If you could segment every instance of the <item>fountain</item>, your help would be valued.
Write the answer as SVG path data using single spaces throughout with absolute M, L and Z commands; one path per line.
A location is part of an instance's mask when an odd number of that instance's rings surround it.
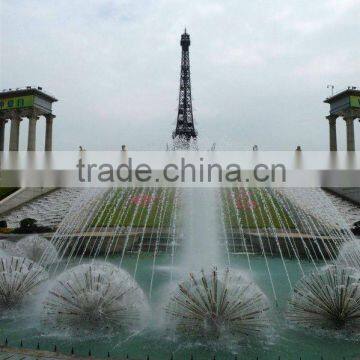
M 190 273 L 189 279 L 179 284 L 179 288 L 173 295 L 170 300 L 166 310 L 169 316 L 171 323 L 176 325 L 176 330 L 188 335 L 193 335 L 201 337 L 205 336 L 210 338 L 233 335 L 239 338 L 250 335 L 258 335 L 269 325 L 269 321 L 266 315 L 268 308 L 266 297 L 255 284 L 248 281 L 240 274 L 234 272 L 227 269 L 221 273 L 216 269 L 214 269 L 208 274 L 203 271 L 197 275 Z
M 45 300 L 43 318 L 45 323 L 58 329 L 78 330 L 83 329 L 93 332 L 108 329 L 115 331 L 121 329 L 132 329 L 140 326 L 146 303 L 145 295 L 132 278 L 124 271 L 113 265 L 103 262 L 95 262 L 79 265 L 64 272 L 54 281 Z
M 7 240 L 0 240 L 0 250 L 6 255 L 15 255 L 16 249 L 15 251 L 16 244 L 15 242 Z
M 50 282 L 41 295 L 42 301 L 34 317 L 41 318 L 40 330 L 46 334 L 59 333 L 72 337 L 73 333 L 96 337 L 105 334 L 116 337 L 125 348 L 137 348 L 139 342 L 148 344 L 148 336 L 152 338 L 151 349 L 156 346 L 163 332 L 173 335 L 170 347 L 181 348 L 183 339 L 192 348 L 200 338 L 214 343 L 225 339 L 225 350 L 244 340 L 253 342 L 273 340 L 269 346 L 274 349 L 280 348 L 268 330 L 285 331 L 285 337 L 292 337 L 283 322 L 286 316 L 297 327 L 357 330 L 357 270 L 360 264 L 356 239 L 319 190 L 235 188 L 163 189 L 153 188 L 91 189 L 82 191 L 72 205 L 50 241 L 37 237 L 28 237 L 16 242 L 2 241 L 0 248 L 9 255 L 22 255 L 45 267 L 50 275 Z M 344 311 L 333 303 L 348 300 L 348 305 Z M 159 344 L 156 355 L 163 359 L 166 351 Z M 261 355 L 259 346 L 249 352 L 249 357 Z M 288 312 L 284 307 L 290 291 L 292 295 Z M 166 326 L 159 325 L 157 319 L 166 316 Z M 148 318 L 147 309 L 153 309 L 154 316 Z M 115 353 L 119 343 L 111 343 Z M 277 307 L 277 316 L 269 309 Z M 176 288 L 173 292 L 158 290 Z M 310 312 L 316 303 L 316 314 Z M 122 334 L 130 332 L 129 338 Z
M 219 267 L 223 265 L 225 261 L 219 240 L 220 229 L 220 225 L 217 200 L 217 189 L 210 188 L 208 189 L 182 189 L 181 193 L 182 203 L 182 207 L 180 211 L 180 222 L 179 227 L 181 227 L 183 239 L 182 242 L 182 251 L 179 257 L 179 265 L 183 270 L 184 274 L 190 271 L 199 271 L 202 269 L 210 269 L 215 265 Z
M 317 329 L 324 329 L 347 330 L 351 332 L 360 332 L 360 274 L 356 269 L 332 265 L 306 276 L 300 280 L 294 289 L 293 295 L 289 303 L 288 316 L 289 320 L 301 326 Z
M 24 301 L 29 294 L 39 286 L 39 284 L 47 279 L 47 272 L 40 266 L 28 259 L 19 257 L 0 257 L 0 307 L 4 308 L 8 308 L 17 306 Z
M 196 349 L 200 338 L 216 342 L 222 338 L 223 354 L 219 358 L 232 358 L 241 351 L 240 358 L 299 358 L 300 350 L 309 351 L 303 358 L 323 358 L 316 343 L 311 339 L 299 343 L 296 332 L 286 327 L 285 317 L 296 327 L 360 332 L 360 247 L 353 234 L 360 235 L 360 223 L 354 223 L 353 233 L 320 189 L 282 189 L 242 187 L 234 183 L 232 188 L 198 189 L 142 188 L 126 187 L 122 188 L 58 189 L 25 204 L 6 215 L 5 221 L 13 229 L 23 218 L 31 218 L 55 233 L 50 241 L 37 235 L 24 238 L 16 243 L 17 236 L 9 235 L 12 241 L 0 240 L 0 307 L 6 308 L 22 305 L 48 277 L 37 300 L 38 306 L 23 307 L 26 318 L 25 324 L 1 322 L 0 333 L 19 333 L 19 340 L 42 336 L 42 341 L 48 342 L 53 333 L 65 335 L 67 341 L 89 349 L 94 342 L 88 342 L 84 332 L 96 337 L 105 334 L 117 357 L 129 348 L 136 354 L 131 358 L 144 358 L 144 351 L 154 351 L 150 358 L 169 359 L 176 352 L 178 358 L 194 358 L 185 353 L 184 348 Z M 189 48 L 190 38 L 186 30 L 181 38 L 182 56 L 177 121 L 171 148 L 175 150 L 199 150 L 198 134 L 195 130 L 192 107 Z M 322 350 L 339 359 L 350 344 L 338 343 L 333 336 Z M 263 337 L 271 327 L 280 335 L 261 347 Z M 15 139 L 20 119 L 13 119 L 11 126 L 11 142 Z M 250 347 L 233 347 L 232 338 L 238 344 L 245 338 L 252 342 Z M 167 326 L 158 326 L 157 320 L 164 312 L 168 318 Z M 207 347 L 200 358 L 213 358 L 212 348 Z M 153 311 L 152 323 L 146 322 L 149 308 Z M 80 158 L 89 158 L 84 149 L 80 146 Z M 121 158 L 130 156 L 123 144 Z M 20 227 L 18 233 L 29 232 L 29 227 Z M 214 144 L 211 150 L 213 160 L 217 159 Z M 29 127 L 29 150 L 32 146 L 30 138 L 33 129 Z M 168 289 L 173 286 L 177 289 L 169 295 Z M 165 309 L 160 306 L 165 300 L 167 304 Z M 268 309 L 276 306 L 276 313 Z M 293 295 L 287 303 L 289 292 Z M 3 133 L 5 122 L 1 121 Z
M 337 263 L 346 266 L 354 268 L 360 271 L 360 241 L 358 240 L 351 240 L 353 241 L 348 241 L 344 243 L 340 249 L 340 251 L 337 259 Z
M 16 247 L 14 251 L 18 253 L 19 255 L 41 264 L 43 265 L 52 264 L 58 260 L 58 254 L 56 249 L 54 245 L 49 241 L 45 238 L 38 235 L 30 235 L 23 238 L 16 243 Z

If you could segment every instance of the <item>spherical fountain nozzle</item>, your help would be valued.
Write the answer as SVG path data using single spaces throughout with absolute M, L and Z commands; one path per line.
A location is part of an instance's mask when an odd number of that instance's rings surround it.
M 16 250 L 18 254 L 42 265 L 52 264 L 58 260 L 58 253 L 54 245 L 44 237 L 37 235 L 30 235 L 23 238 L 16 243 Z
M 0 307 L 7 308 L 16 306 L 22 302 L 27 295 L 48 277 L 46 271 L 40 266 L 28 259 L 20 257 L 14 257 L 6 256 L 4 257 L 0 257 Z
M 360 272 L 356 269 L 339 265 L 332 265 L 315 272 L 302 278 L 295 287 L 293 295 L 290 301 L 287 316 L 289 320 L 301 326 L 309 328 L 335 330 L 344 329 L 357 332 L 360 330 Z
M 146 300 L 142 291 L 128 273 L 111 264 L 100 262 L 78 265 L 63 273 L 57 278 L 44 303 L 44 322 L 53 325 L 57 328 L 77 329 L 94 331 L 107 328 L 115 329 L 136 327 L 141 319 L 141 314 L 146 305 Z
M 231 334 L 239 336 L 260 334 L 268 325 L 268 319 L 266 315 L 268 308 L 266 297 L 256 285 L 244 279 L 244 277 L 227 269 L 221 272 L 215 269 L 208 273 L 203 271 L 199 274 L 190 274 L 189 279 L 179 284 L 179 288 L 172 296 L 166 310 L 169 316 L 170 320 L 176 324 L 176 329 L 183 333 L 193 335 L 203 335 L 214 337 Z

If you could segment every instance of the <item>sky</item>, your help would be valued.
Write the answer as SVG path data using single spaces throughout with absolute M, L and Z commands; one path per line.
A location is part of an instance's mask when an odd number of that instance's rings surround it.
M 191 37 L 190 58 L 194 116 L 201 146 L 205 149 L 215 142 L 219 148 L 236 149 L 250 149 L 256 143 L 260 149 L 293 150 L 299 144 L 306 150 L 328 150 L 328 124 L 325 118 L 329 110 L 323 100 L 332 93 L 326 86 L 332 84 L 337 92 L 349 86 L 360 86 L 360 0 L 270 0 L 190 0 L 0 0 L 0 89 L 23 87 L 27 85 L 41 86 L 60 100 L 54 106 L 54 150 L 75 150 L 80 145 L 90 150 L 118 150 L 124 144 L 133 149 L 165 149 L 176 123 L 181 53 L 180 36 L 186 26 Z M 338 118 L 338 140 L 340 149 L 345 149 L 345 122 Z M 38 122 L 38 148 L 43 147 L 45 122 L 42 118 Z M 28 121 L 24 120 L 21 125 L 21 148 L 25 150 Z M 357 147 L 360 151 L 360 123 L 355 123 Z

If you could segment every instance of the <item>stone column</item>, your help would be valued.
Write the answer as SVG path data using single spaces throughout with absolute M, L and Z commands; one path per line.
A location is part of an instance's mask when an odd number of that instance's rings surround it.
M 29 116 L 29 120 L 28 137 L 28 145 L 27 150 L 30 151 L 35 151 L 36 149 L 36 123 L 38 119 L 38 116 L 34 115 L 30 115 L 32 116 Z
M 12 151 L 18 151 L 19 149 L 19 134 L 21 118 L 18 114 L 15 114 L 11 119 L 10 141 L 9 146 L 9 150 Z
M 4 151 L 4 147 L 5 133 L 5 126 L 7 122 L 7 120 L 5 119 L 0 119 L 0 151 Z
M 350 117 L 344 117 L 344 119 L 346 123 L 347 143 L 347 151 L 355 151 L 355 146 L 354 127 L 354 122 L 355 118 L 352 116 L 348 116 Z
M 330 115 L 326 117 L 329 121 L 329 133 L 330 151 L 337 151 L 337 136 L 336 123 L 337 115 Z
M 53 120 L 55 117 L 55 115 L 51 114 L 46 114 L 48 115 L 45 115 L 46 119 L 46 123 L 45 142 L 45 151 L 52 151 L 52 130 Z

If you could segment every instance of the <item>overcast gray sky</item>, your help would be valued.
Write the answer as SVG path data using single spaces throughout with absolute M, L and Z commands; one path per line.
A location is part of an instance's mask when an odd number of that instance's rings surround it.
M 318 0 L 314 1 L 274 0 L 196 0 L 192 1 L 174 0 L 1 0 L 1 88 L 12 88 L 38 84 L 60 100 L 55 106 L 54 146 L 58 150 L 71 150 L 80 145 L 96 150 L 119 149 L 123 143 L 131 147 L 163 149 L 175 125 L 178 93 L 181 49 L 179 43 L 180 36 L 186 26 L 191 36 L 190 51 L 194 115 L 202 146 L 206 147 L 213 142 L 229 147 L 247 148 L 257 143 L 261 149 L 294 149 L 298 144 L 307 149 L 328 149 L 327 106 L 321 102 L 330 94 L 326 84 L 334 84 L 337 91 L 350 85 L 360 85 L 360 0 Z M 340 148 L 345 146 L 345 121 L 339 120 L 338 129 Z M 43 119 L 38 126 L 39 145 L 43 143 L 44 123 Z M 22 146 L 25 150 L 27 121 L 22 121 Z M 355 125 L 357 140 L 357 148 L 360 149 L 359 122 Z

